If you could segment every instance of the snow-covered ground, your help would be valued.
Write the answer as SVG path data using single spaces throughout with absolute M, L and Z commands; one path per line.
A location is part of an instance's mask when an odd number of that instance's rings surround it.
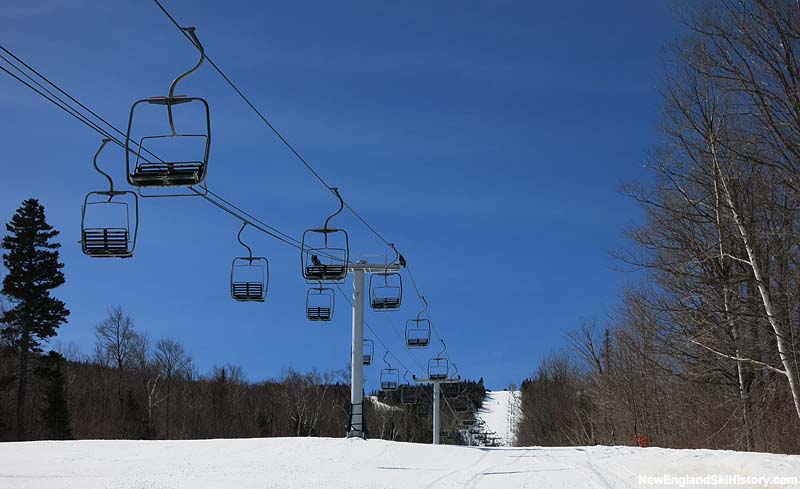
M 515 428 L 519 413 L 519 391 L 505 391 L 487 391 L 482 407 L 477 414 L 478 418 L 484 421 L 487 430 L 495 433 L 502 440 L 500 444 L 504 446 L 513 446 L 515 441 Z
M 800 477 L 800 456 L 737 453 L 728 451 L 649 449 L 626 447 L 544 448 L 476 448 L 426 445 L 383 441 L 312 438 L 260 439 L 177 441 L 86 441 L 7 443 L 0 444 L 0 488 L 29 489 L 203 489 L 332 488 L 417 489 L 421 488 L 562 489 L 679 487 L 679 479 L 674 485 L 640 484 L 639 477 L 703 477 L 707 476 L 746 477 Z M 764 487 L 754 483 L 721 485 L 716 487 Z M 772 484 L 767 487 L 799 487 L 791 484 Z M 711 487 L 703 484 L 686 484 L 682 487 Z

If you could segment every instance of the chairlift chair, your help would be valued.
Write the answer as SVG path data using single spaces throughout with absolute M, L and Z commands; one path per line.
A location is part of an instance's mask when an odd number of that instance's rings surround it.
M 335 299 L 334 289 L 323 287 L 321 282 L 318 287 L 308 288 L 306 300 L 306 317 L 311 321 L 332 321 Z
M 193 187 L 204 183 L 207 172 L 211 140 L 210 110 L 207 101 L 202 98 L 175 94 L 175 90 L 179 82 L 199 68 L 205 59 L 204 49 L 196 35 L 193 27 L 181 28 L 190 38 L 200 54 L 200 58 L 193 67 L 173 80 L 167 96 L 156 96 L 134 102 L 130 111 L 125 143 L 127 178 L 131 185 L 138 187 L 142 196 L 167 196 L 165 195 L 147 195 L 142 193 L 142 188 L 175 187 Z M 138 108 L 146 105 L 158 105 L 166 107 L 170 132 L 145 136 L 134 142 L 131 135 Z M 199 140 L 202 144 L 202 153 L 193 158 L 185 159 L 169 158 L 165 162 L 147 150 L 147 143 L 159 141 L 169 140 L 178 143 Z M 203 130 L 196 133 L 181 133 L 176 128 L 174 105 L 199 105 L 204 113 Z M 204 188 L 204 192 L 196 191 L 192 193 L 175 194 L 171 196 L 204 195 L 208 192 Z M 132 160 L 131 153 L 136 156 Z M 138 146 L 135 151 L 133 145 Z
M 230 277 L 230 287 L 231 297 L 235 300 L 241 302 L 263 302 L 266 298 L 269 281 L 269 264 L 267 258 L 263 257 L 254 257 L 251 248 L 241 240 L 241 235 L 248 223 L 244 222 L 237 235 L 237 239 L 242 246 L 246 248 L 248 252 L 248 256 L 235 257 L 232 262 Z
M 432 409 L 430 404 L 422 403 L 418 403 L 416 406 L 416 413 L 417 419 L 424 420 L 428 419 L 431 414 L 431 409 Z
M 83 253 L 89 256 L 99 258 L 129 258 L 133 256 L 135 246 L 137 227 L 136 219 L 131 225 L 131 206 L 134 215 L 138 213 L 136 198 L 136 193 L 127 191 L 119 191 L 111 192 L 97 191 L 86 194 L 82 210 L 82 226 L 81 243 Z M 116 214 L 120 217 L 113 222 L 106 222 L 102 224 L 89 224 L 93 219 L 93 214 Z
M 451 406 L 455 412 L 460 413 L 464 413 L 468 411 L 470 405 L 470 401 L 468 397 L 462 393 L 456 397 L 452 399 Z
M 407 378 L 409 373 L 407 369 L 404 375 L 405 382 L 400 387 L 400 393 L 401 403 L 405 405 L 412 405 L 417 403 L 417 386 L 410 383 Z
M 381 370 L 381 389 L 385 391 L 393 391 L 398 389 L 399 377 L 399 373 L 397 369 L 386 368 Z
M 448 380 L 455 381 L 442 384 L 442 390 L 443 394 L 446 398 L 453 399 L 464 393 L 464 387 L 461 382 L 457 364 L 454 362 L 449 362 L 448 376 Z
M 430 345 L 431 331 L 431 324 L 429 318 L 423 317 L 427 312 L 428 305 L 424 296 L 420 296 L 425 308 L 418 313 L 416 318 L 407 320 L 405 328 L 405 334 L 406 344 L 408 348 L 426 348 Z
M 364 366 L 368 366 L 372 365 L 372 362 L 374 350 L 374 342 L 370 339 L 364 339 L 363 342 L 362 363 Z
M 370 305 L 373 310 L 380 312 L 395 310 L 400 308 L 402 297 L 402 279 L 400 274 L 396 272 L 382 272 L 372 274 L 370 278 Z
M 398 389 L 399 383 L 399 371 L 391 367 L 391 364 L 388 362 L 387 357 L 389 353 L 388 349 L 384 355 L 383 360 L 387 367 L 381 370 L 380 381 L 381 389 L 385 391 L 393 391 Z
M 303 278 L 308 282 L 317 282 L 340 283 L 344 281 L 348 273 L 349 255 L 349 240 L 347 231 L 329 227 L 330 220 L 344 209 L 344 202 L 336 188 L 330 189 L 339 200 L 340 206 L 336 212 L 327 218 L 323 227 L 319 228 L 308 229 L 303 233 L 301 245 L 301 261 Z
M 447 383 L 442 383 L 441 388 L 442 394 L 445 398 L 450 399 L 454 399 L 461 394 L 461 382 L 445 382 Z
M 85 197 L 82 208 L 81 229 L 81 244 L 83 253 L 92 257 L 103 258 L 107 257 L 120 258 L 128 258 L 132 256 L 135 248 L 138 231 L 139 214 L 138 209 L 138 197 L 136 193 L 128 191 L 119 191 L 114 189 L 114 182 L 110 175 L 101 170 L 98 165 L 98 157 L 110 139 L 103 139 L 102 143 L 94 156 L 93 165 L 96 170 L 108 180 L 110 188 L 106 191 L 91 191 Z
M 389 272 L 389 267 L 395 263 L 400 261 L 400 254 L 392 243 L 391 248 L 395 251 L 396 257 L 392 263 L 387 263 L 385 270 L 382 272 L 372 274 L 370 278 L 370 305 L 373 310 L 380 312 L 400 309 L 402 298 L 402 278 L 400 274 L 396 272 Z
M 437 357 L 429 359 L 428 366 L 429 379 L 434 380 L 444 380 L 448 378 L 448 362 L 447 358 L 443 357 Z
M 449 362 L 446 356 L 444 356 L 446 349 L 446 345 L 443 340 L 440 339 L 443 348 L 436 357 L 429 359 L 428 364 L 428 377 L 432 380 L 445 380 L 449 378 Z
M 232 263 L 231 276 L 231 297 L 237 301 L 244 302 L 264 302 L 266 297 L 269 278 L 268 265 L 268 260 L 264 257 L 235 257 Z
M 430 343 L 431 332 L 430 321 L 425 318 L 419 318 L 415 319 L 411 319 L 406 321 L 405 335 L 406 341 L 407 348 L 427 348 Z
M 417 403 L 417 390 L 416 386 L 404 384 L 402 385 L 400 390 L 401 398 L 401 403 L 405 405 L 412 405 Z

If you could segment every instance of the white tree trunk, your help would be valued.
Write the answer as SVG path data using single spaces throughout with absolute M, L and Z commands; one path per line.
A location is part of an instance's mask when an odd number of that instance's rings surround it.
M 743 423 L 745 431 L 746 447 L 748 451 L 752 449 L 751 435 L 749 419 L 749 411 L 748 400 L 744 382 L 743 367 L 739 345 L 738 327 L 734 318 L 730 311 L 729 290 L 727 283 L 725 283 L 722 290 L 724 307 L 725 317 L 730 329 L 730 333 L 734 343 L 734 352 L 736 359 L 738 391 L 743 413 Z M 723 232 L 720 208 L 721 201 L 719 191 L 717 167 L 715 164 L 714 172 L 715 212 L 717 231 L 717 235 L 719 243 L 719 261 L 721 270 L 723 273 L 723 280 L 728 280 L 725 271 L 726 256 L 723 239 Z
M 735 224 L 739 232 L 740 238 L 748 256 L 749 264 L 753 273 L 767 318 L 775 336 L 777 348 L 783 367 L 783 373 L 787 378 L 797 416 L 800 420 L 800 393 L 789 350 L 782 328 L 776 319 L 770 294 L 765 282 L 756 254 L 751 242 L 748 232 L 736 210 L 731 193 L 718 161 L 715 144 L 712 140 L 709 144 L 716 169 L 718 170 L 722 187 Z

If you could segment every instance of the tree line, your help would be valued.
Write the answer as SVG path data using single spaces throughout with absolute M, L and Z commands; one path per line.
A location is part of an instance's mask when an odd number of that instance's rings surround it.
M 19 351 L 7 344 L 0 349 L 0 440 L 39 439 L 175 439 L 314 436 L 342 437 L 348 426 L 350 403 L 349 369 L 332 372 L 286 370 L 279 378 L 260 382 L 248 382 L 241 367 L 230 365 L 215 367 L 209 374 L 201 375 L 183 344 L 173 339 L 150 340 L 146 334 L 136 329 L 133 319 L 118 307 L 113 307 L 106 318 L 96 324 L 94 349 L 91 354 L 83 354 L 73 346 L 62 346 L 53 352 L 32 354 L 27 361 L 30 371 L 24 403 L 23 438 L 19 437 L 12 420 L 15 412 L 17 371 Z M 431 442 L 430 417 L 420 417 L 419 407 L 403 405 L 398 392 L 374 392 L 364 408 L 369 437 L 402 441 Z M 469 392 L 473 409 L 479 408 L 485 393 L 482 383 L 464 381 L 462 390 Z M 443 428 L 456 431 L 464 416 L 444 407 Z M 423 402 L 433 397 L 430 387 L 419 386 L 416 394 Z M 451 439 L 452 443 L 466 443 L 466 439 Z
M 73 347 L 61 347 L 61 351 L 37 352 L 28 355 L 25 398 L 18 398 L 20 348 L 6 343 L 0 350 L 0 440 L 62 439 L 171 439 L 294 436 L 341 436 L 346 425 L 349 409 L 349 385 L 335 380 L 342 373 L 299 372 L 289 369 L 278 379 L 255 383 L 247 381 L 241 368 L 231 365 L 216 367 L 209 374 L 201 375 L 182 342 L 166 338 L 151 343 L 147 335 L 137 330 L 132 319 L 117 306 L 96 326 L 94 352 L 84 355 Z M 18 404 L 22 404 L 22 419 L 15 419 Z
M 800 220 L 800 10 L 793 0 L 722 0 L 688 5 L 681 15 L 690 34 L 671 51 L 664 85 L 663 143 L 648 163 L 654 177 L 650 185 L 627 185 L 623 190 L 643 209 L 644 222 L 629 229 L 630 249 L 618 254 L 624 262 L 645 273 L 641 281 L 622 292 L 619 304 L 604 325 L 584 324 L 570 335 L 570 347 L 548 359 L 522 387 L 523 420 L 518 430 L 522 444 L 634 444 L 636 438 L 649 438 L 655 444 L 673 447 L 704 447 L 800 453 Z

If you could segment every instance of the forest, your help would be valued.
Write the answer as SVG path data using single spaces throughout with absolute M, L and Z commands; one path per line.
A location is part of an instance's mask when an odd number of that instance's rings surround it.
M 648 438 L 653 445 L 681 448 L 702 447 L 792 453 L 800 453 L 800 301 L 800 232 L 798 214 L 800 199 L 800 12 L 795 1 L 721 1 L 681 11 L 688 36 L 670 49 L 663 86 L 662 144 L 646 163 L 653 176 L 653 183 L 624 185 L 623 192 L 640 206 L 644 220 L 627 231 L 631 247 L 616 254 L 627 269 L 640 271 L 641 280 L 620 292 L 620 299 L 603 320 L 585 322 L 568 335 L 569 346 L 552 354 L 522 386 L 523 419 L 519 432 L 521 445 L 635 444 L 637 438 Z

